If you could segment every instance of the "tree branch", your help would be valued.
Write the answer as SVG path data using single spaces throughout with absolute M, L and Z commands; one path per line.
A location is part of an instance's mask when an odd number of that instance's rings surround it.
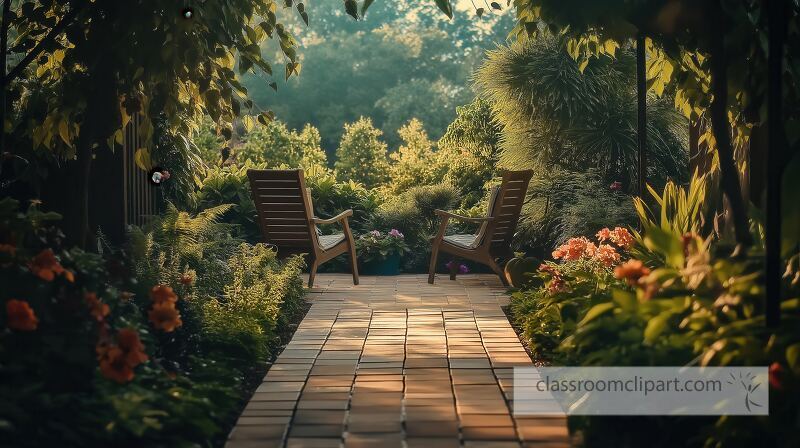
M 62 18 L 34 48 L 6 75 L 2 79 L 2 88 L 5 88 L 10 82 L 19 77 L 29 64 L 35 60 L 44 50 L 47 44 L 53 41 L 72 21 L 77 15 L 81 8 L 74 7 L 70 11 L 65 14 Z

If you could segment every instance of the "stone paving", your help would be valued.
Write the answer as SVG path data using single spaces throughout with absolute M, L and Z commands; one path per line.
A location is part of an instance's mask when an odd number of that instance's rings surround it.
M 530 360 L 500 307 L 508 304 L 508 299 L 495 275 L 465 275 L 452 282 L 445 276 L 438 276 L 435 286 L 427 284 L 427 275 L 406 275 L 390 277 L 362 277 L 360 286 L 353 286 L 350 275 L 321 274 L 306 298 L 313 304 L 285 350 L 281 353 L 244 410 L 228 440 L 227 448 L 316 447 L 405 447 L 569 447 L 565 419 L 554 417 L 518 417 L 510 412 L 513 366 L 531 366 Z

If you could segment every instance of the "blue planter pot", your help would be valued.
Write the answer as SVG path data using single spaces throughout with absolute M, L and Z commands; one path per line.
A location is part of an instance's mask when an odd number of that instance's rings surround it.
M 382 260 L 373 260 L 367 263 L 363 263 L 360 271 L 365 275 L 374 275 L 389 276 L 398 275 L 400 272 L 400 264 L 401 258 L 399 254 L 393 254 Z

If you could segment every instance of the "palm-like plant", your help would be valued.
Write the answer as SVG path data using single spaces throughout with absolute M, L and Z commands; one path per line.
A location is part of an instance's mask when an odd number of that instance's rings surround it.
M 487 59 L 476 73 L 475 79 L 479 88 L 492 104 L 497 119 L 503 126 L 501 165 L 508 167 L 526 167 L 542 169 L 555 166 L 573 170 L 598 169 L 610 180 L 620 180 L 628 187 L 636 176 L 637 141 L 636 136 L 637 127 L 635 58 L 629 47 L 618 51 L 616 58 L 595 58 L 581 71 L 579 64 L 568 54 L 564 40 L 557 37 L 544 37 L 501 47 L 488 53 Z M 669 99 L 650 96 L 648 100 L 648 156 L 650 167 L 647 178 L 661 185 L 667 178 L 686 179 L 688 123 L 671 105 Z

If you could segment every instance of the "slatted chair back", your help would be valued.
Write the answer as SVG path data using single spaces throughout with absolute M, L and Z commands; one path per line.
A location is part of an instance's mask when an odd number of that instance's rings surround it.
M 484 235 L 475 240 L 480 244 L 490 244 L 491 248 L 496 248 L 506 252 L 510 247 L 519 219 L 529 183 L 533 174 L 532 170 L 524 171 L 507 171 L 503 172 L 501 185 L 495 190 L 494 201 L 490 201 L 488 215 L 492 220 L 484 224 Z
M 313 254 L 318 246 L 317 236 L 313 219 L 314 215 L 310 198 L 307 193 L 304 176 L 302 170 L 248 170 L 247 174 L 250 182 L 252 196 L 257 210 L 259 223 L 265 242 L 275 245 L 281 254 L 306 253 Z

